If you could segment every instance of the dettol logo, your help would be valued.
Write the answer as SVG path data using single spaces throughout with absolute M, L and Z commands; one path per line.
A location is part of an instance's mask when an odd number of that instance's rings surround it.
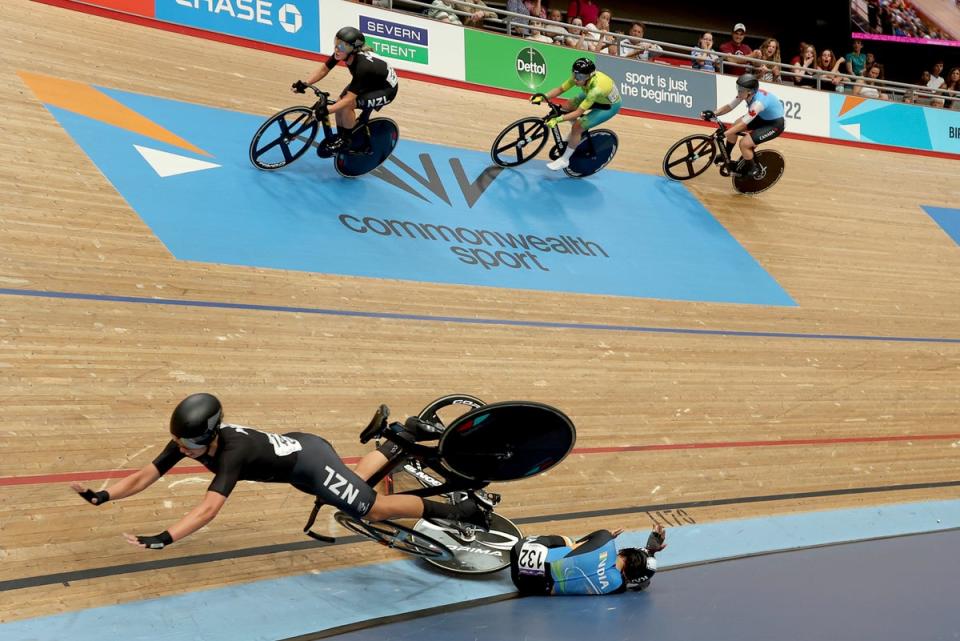
M 523 84 L 532 89 L 539 87 L 545 81 L 547 74 L 547 67 L 546 62 L 542 54 L 536 49 L 531 47 L 527 47 L 518 52 L 516 60 L 516 66 L 518 77 Z

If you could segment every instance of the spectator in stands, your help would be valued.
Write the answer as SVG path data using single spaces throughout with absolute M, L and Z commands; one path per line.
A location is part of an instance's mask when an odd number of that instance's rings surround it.
M 543 24 L 538 20 L 531 20 L 529 27 L 529 34 L 526 38 L 534 41 L 546 43 L 553 43 L 553 38 L 542 33 Z
M 570 27 L 568 27 L 569 34 L 564 39 L 563 44 L 568 47 L 576 49 L 585 50 L 589 49 L 589 45 L 586 38 L 587 31 L 583 26 L 582 21 L 579 17 L 575 17 L 570 20 Z
M 745 72 L 746 68 L 740 64 L 729 64 L 741 61 L 736 56 L 748 56 L 752 53 L 752 49 L 745 41 L 746 29 L 744 23 L 738 23 L 734 26 L 730 40 L 720 45 L 719 50 L 721 53 L 726 54 L 724 69 L 725 73 L 739 76 Z
M 698 46 L 692 49 L 691 53 L 692 57 L 692 68 L 710 72 L 715 72 L 719 70 L 720 57 L 713 48 L 714 39 L 712 32 L 704 32 L 698 40 Z
M 430 8 L 425 10 L 425 15 L 429 18 L 451 24 L 458 25 L 462 24 L 458 15 L 454 13 L 452 4 L 443 0 L 433 0 Z
M 661 54 L 663 50 L 659 45 L 643 41 L 645 30 L 645 24 L 636 22 L 631 25 L 628 37 L 621 40 L 619 50 L 619 56 L 645 61 L 653 60 Z
M 843 58 L 837 60 L 831 49 L 825 49 L 820 52 L 817 64 L 817 70 L 820 76 L 820 89 L 834 91 L 842 91 L 844 81 L 843 77 L 837 74 L 840 64 L 844 62 Z
M 506 6 L 506 10 L 513 13 L 520 14 L 525 17 L 507 16 L 507 21 L 510 33 L 523 37 L 527 35 L 528 31 L 525 27 L 529 22 L 529 16 L 534 15 L 539 17 L 542 10 L 541 4 L 541 0 L 535 0 L 532 4 L 532 9 L 527 7 L 525 0 L 507 0 Z
M 960 92 L 960 66 L 951 68 L 946 77 L 945 83 L 942 89 L 947 91 Z M 960 109 L 960 97 L 954 97 L 948 99 L 945 103 L 944 107 L 951 109 Z
M 868 98 L 889 100 L 889 95 L 880 91 L 879 81 L 883 81 L 883 72 L 882 67 L 875 62 L 871 67 L 867 69 L 861 78 L 857 80 L 852 92 L 855 95 Z
M 544 35 L 549 35 L 558 44 L 564 44 L 563 40 L 569 33 L 565 28 L 557 24 L 544 24 L 541 30 Z M 555 23 L 561 23 L 565 22 L 562 13 L 559 9 L 550 9 L 547 13 L 548 20 Z
M 929 79 L 926 84 L 926 87 L 934 91 L 940 90 L 945 84 L 945 80 L 941 75 L 944 65 L 943 61 L 938 61 L 933 66 L 932 70 L 929 75 Z M 942 97 L 937 96 L 931 99 L 930 104 L 935 107 L 943 107 L 945 103 Z
M 536 0 L 524 0 L 524 4 L 532 17 L 542 19 L 546 19 L 547 15 L 546 8 L 542 4 L 542 3 Z
M 866 54 L 862 52 L 863 46 L 862 40 L 858 39 L 854 39 L 852 45 L 854 51 L 844 56 L 847 74 L 859 76 L 864 74 L 867 63 Z
M 591 0 L 572 0 L 569 4 L 567 15 L 567 19 L 572 22 L 572 18 L 580 18 L 584 25 L 596 24 L 600 13 L 600 8 Z
M 792 72 L 794 85 L 806 87 L 817 88 L 817 67 L 818 57 L 816 49 L 814 45 L 804 43 L 801 51 L 801 55 L 794 58 L 792 62 L 795 66 Z
M 601 53 L 610 53 L 610 55 L 617 55 L 616 44 L 617 46 L 617 38 L 611 35 L 606 35 L 600 32 L 610 32 L 611 26 L 612 12 L 608 9 L 602 9 L 599 14 L 596 25 L 587 25 L 589 44 L 591 50 Z
M 452 7 L 458 11 L 471 14 L 465 17 L 459 16 L 465 27 L 474 27 L 478 29 L 483 29 L 483 20 L 492 20 L 496 18 L 497 14 L 489 10 L 479 9 L 469 5 L 479 5 L 486 8 L 487 3 L 482 0 L 469 0 L 469 3 L 465 2 L 454 2 Z
M 769 38 L 762 43 L 761 47 L 753 51 L 749 56 L 758 60 L 752 64 L 752 72 L 760 81 L 779 83 L 781 80 L 781 70 L 779 64 L 781 62 L 779 42 L 775 39 Z

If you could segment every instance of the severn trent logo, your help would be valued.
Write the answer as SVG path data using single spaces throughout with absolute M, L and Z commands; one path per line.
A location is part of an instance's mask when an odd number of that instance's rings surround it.
M 522 83 L 531 89 L 537 88 L 545 81 L 547 74 L 547 67 L 546 62 L 542 54 L 536 48 L 528 47 L 519 51 L 516 60 L 516 66 L 518 77 Z

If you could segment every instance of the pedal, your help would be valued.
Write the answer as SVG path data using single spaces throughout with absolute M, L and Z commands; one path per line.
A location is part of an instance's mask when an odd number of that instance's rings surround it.
M 474 495 L 478 503 L 490 511 L 492 511 L 497 504 L 501 501 L 501 495 L 497 493 L 492 493 L 481 490 L 475 490 Z

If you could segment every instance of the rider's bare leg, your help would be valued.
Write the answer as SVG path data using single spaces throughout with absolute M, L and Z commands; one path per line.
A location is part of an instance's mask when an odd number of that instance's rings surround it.
M 355 111 L 356 107 L 356 99 L 351 99 L 348 107 L 337 111 L 334 115 L 336 120 L 338 134 L 342 133 L 343 134 L 349 133 L 355 125 L 357 120 Z
M 579 144 L 582 136 L 583 130 L 579 120 L 575 120 L 571 132 L 567 140 L 567 147 L 572 156 L 572 150 L 575 150 Z
M 395 518 L 419 518 L 423 516 L 425 499 L 411 495 L 395 494 L 393 495 L 378 495 L 372 507 L 365 518 L 370 521 L 378 521 Z
M 388 460 L 386 456 L 378 450 L 373 450 L 362 457 L 353 471 L 361 478 L 366 481 L 384 466 Z
M 741 138 L 739 146 L 742 156 L 744 160 L 753 160 L 754 156 L 754 151 L 756 144 L 750 135 L 746 135 Z

